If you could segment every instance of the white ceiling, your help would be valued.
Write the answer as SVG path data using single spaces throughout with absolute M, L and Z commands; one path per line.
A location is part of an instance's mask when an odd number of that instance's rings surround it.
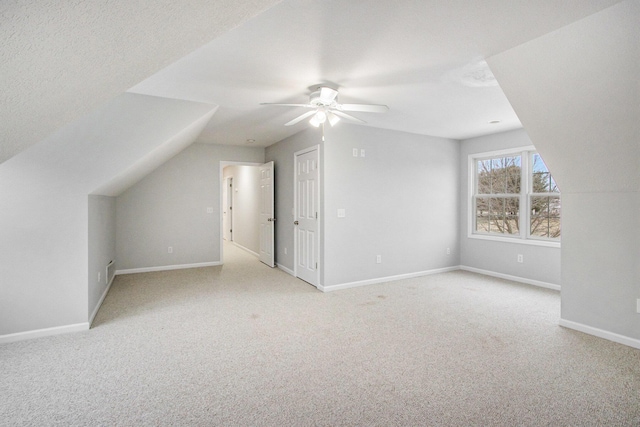
M 376 127 L 457 139 L 462 139 L 521 127 L 520 122 L 499 86 L 473 84 L 491 76 L 484 59 L 554 30 L 617 3 L 617 0 L 488 0 L 473 2 L 466 0 L 397 0 L 392 2 L 364 0 L 285 0 L 277 5 L 214 40 L 133 87 L 130 92 L 219 104 L 219 109 L 199 138 L 200 142 L 244 145 L 249 138 L 255 140 L 254 145 L 268 146 L 309 126 L 306 120 L 288 128 L 282 125 L 305 111 L 299 108 L 260 106 L 261 102 L 305 103 L 312 89 L 325 82 L 338 88 L 342 103 L 375 103 L 389 105 L 390 111 L 384 114 L 353 113 Z M 488 124 L 493 120 L 500 120 L 500 124 Z

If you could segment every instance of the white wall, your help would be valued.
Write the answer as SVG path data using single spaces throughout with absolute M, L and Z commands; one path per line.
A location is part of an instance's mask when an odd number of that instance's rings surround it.
M 563 206 L 562 267 L 562 324 L 640 347 L 640 315 L 636 311 L 636 301 L 640 296 L 640 86 L 640 1 L 626 1 L 563 28 L 488 59 L 489 64 L 535 145 L 555 175 L 562 190 Z
M 224 167 L 223 178 L 233 176 L 233 208 L 232 212 L 233 218 L 233 241 L 237 244 L 258 255 L 260 247 L 260 238 L 259 234 L 260 214 L 259 206 L 260 198 L 260 168 L 256 166 L 238 165 Z
M 89 223 L 88 194 L 117 177 L 117 183 L 109 188 L 113 190 L 130 182 L 129 176 L 137 176 L 138 167 L 147 170 L 175 150 L 192 141 L 215 111 L 216 106 L 206 104 L 124 93 L 94 112 L 63 128 L 45 140 L 0 164 L 0 332 L 0 336 L 58 327 L 74 329 L 88 327 L 89 309 L 88 273 Z
M 518 243 L 509 243 L 468 238 L 469 180 L 468 156 L 473 154 L 499 150 L 524 147 L 534 145 L 524 130 L 515 130 L 461 141 L 460 169 L 461 173 L 460 202 L 461 209 L 460 228 L 460 262 L 462 266 L 504 275 L 512 276 L 532 282 L 538 282 L 542 285 L 560 286 L 561 279 L 560 254 L 560 248 L 535 246 Z M 517 263 L 517 254 L 522 254 L 525 262 Z
M 115 243 L 116 231 L 116 197 L 89 195 L 88 200 L 88 270 L 88 309 L 91 316 L 97 308 L 108 285 L 108 278 L 106 274 L 106 267 L 109 262 L 116 259 L 116 247 Z
M 136 269 L 220 262 L 220 206 L 221 200 L 220 161 L 233 161 L 263 163 L 265 149 L 244 147 L 203 144 L 196 143 L 181 152 L 139 182 L 117 197 L 116 208 L 117 225 L 116 236 L 116 260 L 118 271 Z M 213 213 L 207 213 L 207 207 L 213 207 Z M 173 249 L 173 254 L 167 252 L 170 245 Z

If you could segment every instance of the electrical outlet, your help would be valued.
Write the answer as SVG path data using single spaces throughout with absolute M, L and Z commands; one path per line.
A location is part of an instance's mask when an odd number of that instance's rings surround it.
M 446 254 L 449 255 L 451 254 L 451 249 L 449 248 L 446 249 Z
M 517 257 L 517 262 L 519 263 L 523 263 L 523 254 L 518 254 Z
M 214 208 L 212 207 L 207 207 L 206 209 L 206 213 L 208 214 L 212 214 L 214 212 Z
M 98 272 L 98 283 L 100 283 L 101 279 L 101 272 Z
M 168 252 L 169 254 L 173 253 L 173 247 L 169 246 L 168 248 Z
M 382 255 L 377 255 L 376 258 L 376 262 L 377 264 L 381 264 L 382 263 L 381 256 Z
M 363 157 L 364 159 L 365 155 L 365 149 L 361 149 L 360 152 L 360 157 Z
M 288 252 L 288 250 L 285 246 L 284 251 L 285 256 Z

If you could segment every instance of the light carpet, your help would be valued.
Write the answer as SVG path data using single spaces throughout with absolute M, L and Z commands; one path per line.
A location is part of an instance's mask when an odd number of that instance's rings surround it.
M 560 303 L 558 292 L 460 271 L 345 290 L 323 294 L 311 286 L 276 269 L 271 269 L 236 247 L 225 246 L 225 266 L 117 276 L 90 331 L 0 345 L 0 425 L 121 426 L 426 426 L 471 425 L 496 426 L 640 426 L 640 351 L 558 326 Z

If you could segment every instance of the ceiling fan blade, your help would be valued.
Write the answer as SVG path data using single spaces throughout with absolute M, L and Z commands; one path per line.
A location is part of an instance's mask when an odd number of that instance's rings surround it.
M 316 113 L 316 110 L 311 110 L 313 111 L 309 111 L 301 115 L 286 123 L 285 122 L 285 126 L 290 126 L 295 124 Z
M 329 104 L 335 99 L 338 94 L 339 93 L 335 90 L 328 87 L 322 87 L 320 90 L 320 100 L 324 103 Z
M 353 111 L 366 112 L 383 113 L 389 110 L 388 106 L 384 105 L 366 104 L 341 104 L 341 111 Z
M 309 107 L 307 108 L 313 107 L 309 104 L 293 104 L 275 103 L 260 103 L 260 105 L 267 105 L 278 106 L 297 107 Z
M 353 121 L 361 123 L 366 123 L 365 121 L 345 113 L 338 110 L 331 110 L 332 113 L 340 117 Z

